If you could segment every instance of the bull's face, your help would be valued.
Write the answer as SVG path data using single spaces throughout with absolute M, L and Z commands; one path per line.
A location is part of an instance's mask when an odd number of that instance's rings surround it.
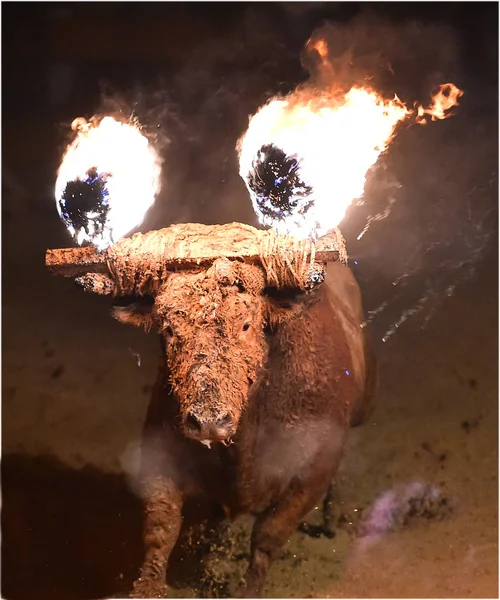
M 255 382 L 266 359 L 266 342 L 263 330 L 265 326 L 262 295 L 255 296 L 233 284 L 219 282 L 211 271 L 197 274 L 175 274 L 171 276 L 155 303 L 160 331 L 164 341 L 166 358 L 171 376 L 171 382 L 180 406 L 182 422 L 185 434 L 200 441 L 222 441 L 230 439 L 235 433 L 242 410 L 246 403 L 251 385 Z
M 264 329 L 269 323 L 269 299 L 263 295 L 264 277 L 261 268 L 238 266 L 237 272 L 228 260 L 219 260 L 208 271 L 171 274 L 156 297 L 152 311 L 139 317 L 137 310 L 132 313 L 130 308 L 116 310 L 115 315 L 120 321 L 157 328 L 164 342 L 164 357 L 167 363 L 171 384 L 180 408 L 180 418 L 185 435 L 202 442 L 226 442 L 235 434 L 242 411 L 247 403 L 252 386 L 256 384 L 267 358 L 268 346 Z

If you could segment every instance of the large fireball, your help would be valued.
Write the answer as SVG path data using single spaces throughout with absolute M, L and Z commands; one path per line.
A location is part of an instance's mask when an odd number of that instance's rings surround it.
M 344 97 L 310 96 L 304 92 L 279 100 L 273 100 L 260 109 L 250 122 L 248 130 L 240 143 L 240 174 L 247 186 L 256 212 L 262 224 L 274 226 L 278 231 L 306 238 L 314 230 L 318 235 L 339 224 L 352 200 L 362 195 L 367 171 L 374 164 L 391 139 L 397 124 L 407 116 L 408 110 L 397 98 L 385 103 L 373 92 L 354 87 Z
M 151 144 L 134 123 L 120 122 L 108 116 L 99 121 L 87 122 L 83 119 L 76 119 L 72 126 L 77 135 L 65 152 L 58 173 L 55 189 L 55 195 L 58 213 L 77 244 L 90 243 L 102 250 L 113 244 L 141 223 L 147 211 L 152 205 L 160 188 L 161 161 Z
M 373 89 L 354 86 L 346 93 L 329 89 L 320 90 L 307 85 L 282 98 L 273 99 L 259 109 L 250 120 L 248 129 L 237 145 L 240 173 L 249 192 L 255 212 L 263 225 L 271 226 L 281 233 L 294 235 L 299 238 L 316 237 L 339 225 L 351 203 L 363 195 L 367 173 L 386 149 L 393 138 L 400 123 L 412 118 L 414 122 L 424 124 L 428 115 L 432 120 L 447 118 L 463 93 L 451 83 L 440 86 L 427 109 L 421 106 L 410 109 L 396 96 L 387 101 Z M 326 64 L 327 46 L 321 39 L 315 47 L 322 61 Z

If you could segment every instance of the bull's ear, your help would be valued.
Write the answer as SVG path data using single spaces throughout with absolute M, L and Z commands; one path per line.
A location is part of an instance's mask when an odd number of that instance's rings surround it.
M 154 304 L 154 298 L 148 297 L 142 297 L 144 298 L 122 299 L 113 306 L 111 314 L 116 319 L 122 323 L 144 328 L 147 333 L 156 326 L 156 316 Z
M 294 290 L 286 290 L 282 291 L 272 290 L 266 290 L 265 299 L 265 316 L 269 328 L 273 331 L 277 329 L 280 325 L 300 316 L 313 304 L 318 300 L 318 295 L 316 291 L 305 293 Z

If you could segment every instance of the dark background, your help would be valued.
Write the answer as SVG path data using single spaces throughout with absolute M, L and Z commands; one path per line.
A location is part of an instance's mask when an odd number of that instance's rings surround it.
M 405 22 L 418 20 L 423 36 L 393 51 L 402 65 L 387 91 L 409 101 L 428 99 L 429 86 L 451 80 L 465 91 L 459 108 L 450 120 L 402 131 L 368 177 L 363 205 L 352 207 L 342 225 L 354 273 L 360 282 L 381 366 L 381 403 L 375 417 L 381 429 L 365 429 L 356 455 L 365 467 L 350 474 L 352 497 L 369 499 L 387 484 L 380 473 L 390 468 L 402 478 L 421 471 L 411 444 L 446 439 L 457 460 L 438 475 L 465 507 L 456 525 L 456 536 L 493 535 L 497 526 L 496 468 L 497 441 L 497 330 L 498 10 L 497 3 L 97 3 L 7 3 L 2 3 L 2 281 L 3 343 L 2 420 L 3 456 L 2 479 L 2 594 L 8 598 L 88 598 L 126 591 L 140 560 L 140 507 L 130 488 L 129 448 L 138 440 L 155 368 L 157 347 L 153 338 L 111 322 L 108 300 L 84 296 L 68 281 L 51 278 L 44 268 L 45 249 L 71 245 L 56 212 L 52 189 L 72 119 L 116 108 L 136 113 L 165 158 L 163 191 L 140 228 L 144 231 L 178 222 L 222 223 L 236 220 L 256 224 L 244 185 L 239 177 L 235 144 L 247 126 L 249 116 L 272 95 L 289 92 L 309 77 L 300 60 L 301 51 L 314 30 L 327 22 L 349 25 L 367 12 L 388 21 L 396 34 Z M 466 572 L 453 551 L 426 591 L 413 587 L 408 593 L 465 597 L 456 571 Z M 485 582 L 496 581 L 496 572 L 468 574 L 470 594 L 494 594 Z M 395 575 L 391 583 L 379 582 L 378 595 L 404 594 L 406 582 Z M 290 589 L 271 582 L 271 595 L 301 593 L 293 577 Z M 460 423 L 485 423 L 473 444 Z M 356 239 L 368 220 L 385 211 L 393 199 L 390 216 L 374 221 L 360 241 Z M 360 570 L 374 585 L 386 568 L 375 564 L 373 572 Z M 422 569 L 435 562 L 428 545 L 423 548 Z M 484 498 L 482 514 L 473 512 L 479 502 L 469 489 L 473 479 L 475 492 Z M 318 573 L 320 561 L 312 549 L 308 573 Z M 345 584 L 342 593 L 362 595 L 368 591 Z M 439 547 L 438 534 L 429 533 L 430 547 Z M 315 587 L 312 595 L 323 595 L 325 588 Z M 450 581 L 442 590 L 438 581 Z

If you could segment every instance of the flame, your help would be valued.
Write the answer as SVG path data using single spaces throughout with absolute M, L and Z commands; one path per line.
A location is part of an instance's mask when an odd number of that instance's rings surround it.
M 314 229 L 319 236 L 338 224 L 343 218 L 348 205 L 363 194 L 366 175 L 369 168 L 373 166 L 392 138 L 396 125 L 407 117 L 409 112 L 397 97 L 390 101 L 382 101 L 375 92 L 353 87 L 342 99 L 329 96 L 316 99 L 313 95 L 300 98 L 290 97 L 280 100 L 273 100 L 260 109 L 250 121 L 249 128 L 239 144 L 240 160 L 240 174 L 247 185 L 256 212 L 264 225 L 273 225 L 279 232 L 307 238 Z M 271 144 L 283 150 L 286 155 L 295 157 L 299 165 L 301 179 L 312 191 L 300 204 L 292 216 L 277 220 L 262 216 L 259 199 L 250 185 L 249 175 L 255 170 L 259 151 L 264 144 Z
M 318 39 L 318 40 L 311 44 L 310 47 L 318 52 L 319 56 L 321 57 L 322 61 L 325 61 L 328 55 L 328 47 L 326 43 L 323 39 Z M 312 41 L 310 40 L 309 40 L 308 44 Z
M 452 83 L 447 83 L 441 85 L 438 91 L 432 99 L 432 103 L 427 109 L 421 106 L 417 106 L 417 115 L 416 120 L 418 124 L 426 124 L 425 115 L 430 115 L 432 120 L 444 119 L 452 115 L 448 112 L 458 104 L 458 99 L 463 95 L 463 91 L 459 89 Z
M 71 125 L 77 136 L 66 150 L 59 168 L 55 189 L 55 197 L 59 215 L 78 244 L 89 242 L 101 250 L 113 244 L 142 222 L 145 214 L 152 205 L 160 188 L 161 160 L 148 140 L 140 131 L 138 126 L 129 122 L 120 122 L 108 116 L 99 121 L 95 119 L 88 123 L 84 118 L 75 119 Z M 93 198 L 97 197 L 96 188 L 101 194 L 93 205 L 78 205 L 79 199 L 73 200 L 72 212 L 67 207 L 69 186 L 77 184 L 85 191 L 93 186 Z M 84 198 L 87 191 L 79 195 Z
M 452 84 L 444 84 L 433 98 L 430 106 L 426 108 L 420 106 L 410 109 L 396 96 L 391 100 L 384 100 L 374 89 L 354 86 L 346 93 L 331 89 L 322 91 L 305 86 L 285 97 L 272 99 L 251 117 L 248 129 L 237 144 L 240 174 L 248 189 L 254 209 L 262 225 L 274 226 L 278 232 L 302 238 L 318 236 L 337 226 L 342 220 L 350 204 L 363 195 L 367 173 L 391 142 L 399 124 L 413 117 L 417 123 L 423 123 L 427 114 L 434 120 L 448 117 L 450 109 L 457 104 L 462 92 Z M 313 44 L 322 60 L 326 60 L 328 49 L 323 39 Z

